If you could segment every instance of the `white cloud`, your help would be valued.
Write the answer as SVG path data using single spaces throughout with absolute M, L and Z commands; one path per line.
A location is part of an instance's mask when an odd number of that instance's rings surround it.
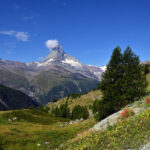
M 25 42 L 28 41 L 28 33 L 26 32 L 17 32 L 15 35 L 15 36 L 17 39 Z
M 12 30 L 8 31 L 1 31 L 0 34 L 10 35 L 8 36 L 10 36 L 14 34 L 14 31 Z
M 51 49 L 56 48 L 60 46 L 58 41 L 56 40 L 47 40 L 45 44 L 48 49 Z
M 2 34 L 15 37 L 19 40 L 24 42 L 28 41 L 29 36 L 27 32 L 20 32 L 12 30 L 8 31 L 1 31 L 0 34 Z

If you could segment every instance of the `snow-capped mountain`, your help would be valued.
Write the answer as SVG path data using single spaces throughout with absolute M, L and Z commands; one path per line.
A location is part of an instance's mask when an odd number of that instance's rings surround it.
M 69 65 L 76 68 L 82 68 L 83 66 L 78 60 L 71 56 L 65 53 L 60 45 L 59 46 L 52 48 L 49 55 L 45 57 L 47 58 L 42 62 L 38 62 L 36 63 L 38 67 L 52 65 L 50 64 L 54 64 L 61 65 L 59 64 L 64 65 Z
M 60 66 L 74 73 L 76 73 L 74 72 L 80 73 L 88 77 L 98 80 L 100 80 L 101 74 L 101 73 L 105 71 L 105 66 L 103 67 L 94 66 L 88 65 L 84 65 L 79 61 L 75 58 L 65 53 L 60 45 L 58 43 L 58 45 L 52 48 L 51 49 L 50 53 L 46 57 L 44 61 L 40 62 L 31 63 L 29 66 L 35 66 L 39 69 L 48 69 L 55 66 L 55 65 Z
M 75 58 L 71 56 L 64 52 L 61 46 L 58 43 L 50 47 L 50 53 L 46 57 L 44 61 L 38 62 L 26 63 L 11 61 L 0 59 L 0 84 L 6 85 L 6 86 L 17 89 L 39 100 L 42 104 L 46 104 L 54 99 L 58 99 L 67 95 L 71 93 L 82 93 L 87 92 L 91 89 L 96 88 L 100 80 L 101 74 L 105 69 L 105 67 L 101 67 L 86 65 L 83 64 Z

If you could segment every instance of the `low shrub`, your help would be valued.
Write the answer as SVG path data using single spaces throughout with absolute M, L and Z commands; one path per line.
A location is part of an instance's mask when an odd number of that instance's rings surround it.
M 147 104 L 149 104 L 150 102 L 150 97 L 146 97 L 145 102 Z
M 127 118 L 134 115 L 134 111 L 128 108 L 127 108 L 123 110 L 120 115 L 121 118 Z

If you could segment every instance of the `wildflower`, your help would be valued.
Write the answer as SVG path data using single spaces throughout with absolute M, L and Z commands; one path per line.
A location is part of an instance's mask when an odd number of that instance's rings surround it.
M 47 141 L 44 143 L 47 145 L 50 143 Z
M 14 116 L 13 121 L 17 120 L 17 117 L 15 117 Z
M 7 120 L 10 122 L 13 120 L 9 119 Z
M 38 147 L 42 145 L 40 144 L 39 142 L 37 145 Z

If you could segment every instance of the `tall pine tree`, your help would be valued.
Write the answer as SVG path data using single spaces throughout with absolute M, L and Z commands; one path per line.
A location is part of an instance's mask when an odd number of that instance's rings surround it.
M 123 59 L 123 65 L 124 69 L 123 80 L 123 98 L 124 100 L 123 105 L 127 104 L 128 103 L 132 102 L 138 99 L 145 94 L 146 90 L 146 77 L 144 71 L 144 65 L 143 67 L 140 63 L 139 57 L 135 54 L 132 51 L 130 47 L 127 47 L 125 51 L 124 50 Z
M 103 73 L 101 82 L 99 86 L 99 87 L 103 93 L 103 97 L 101 102 L 99 104 L 99 110 L 97 116 L 96 114 L 96 118 L 99 120 L 103 119 L 112 113 L 122 109 L 120 108 L 138 99 L 145 94 L 146 84 L 146 78 L 144 72 L 143 67 L 140 63 L 139 57 L 135 55 L 132 51 L 130 47 L 127 47 L 123 54 L 121 54 L 121 50 L 120 47 L 116 47 L 113 52 L 110 60 L 107 66 L 107 70 Z
M 103 94 L 103 100 L 105 104 L 106 102 L 109 107 L 108 103 L 110 103 L 112 111 L 112 112 L 116 110 L 115 109 L 116 103 L 120 103 L 122 101 L 122 97 L 123 91 L 122 92 L 123 87 L 122 83 L 123 73 L 123 64 L 122 66 L 123 60 L 123 56 L 122 56 L 120 47 L 116 47 L 113 52 L 110 60 L 107 66 L 107 68 L 105 72 L 102 76 L 102 79 L 100 85 L 100 89 L 102 90 Z

